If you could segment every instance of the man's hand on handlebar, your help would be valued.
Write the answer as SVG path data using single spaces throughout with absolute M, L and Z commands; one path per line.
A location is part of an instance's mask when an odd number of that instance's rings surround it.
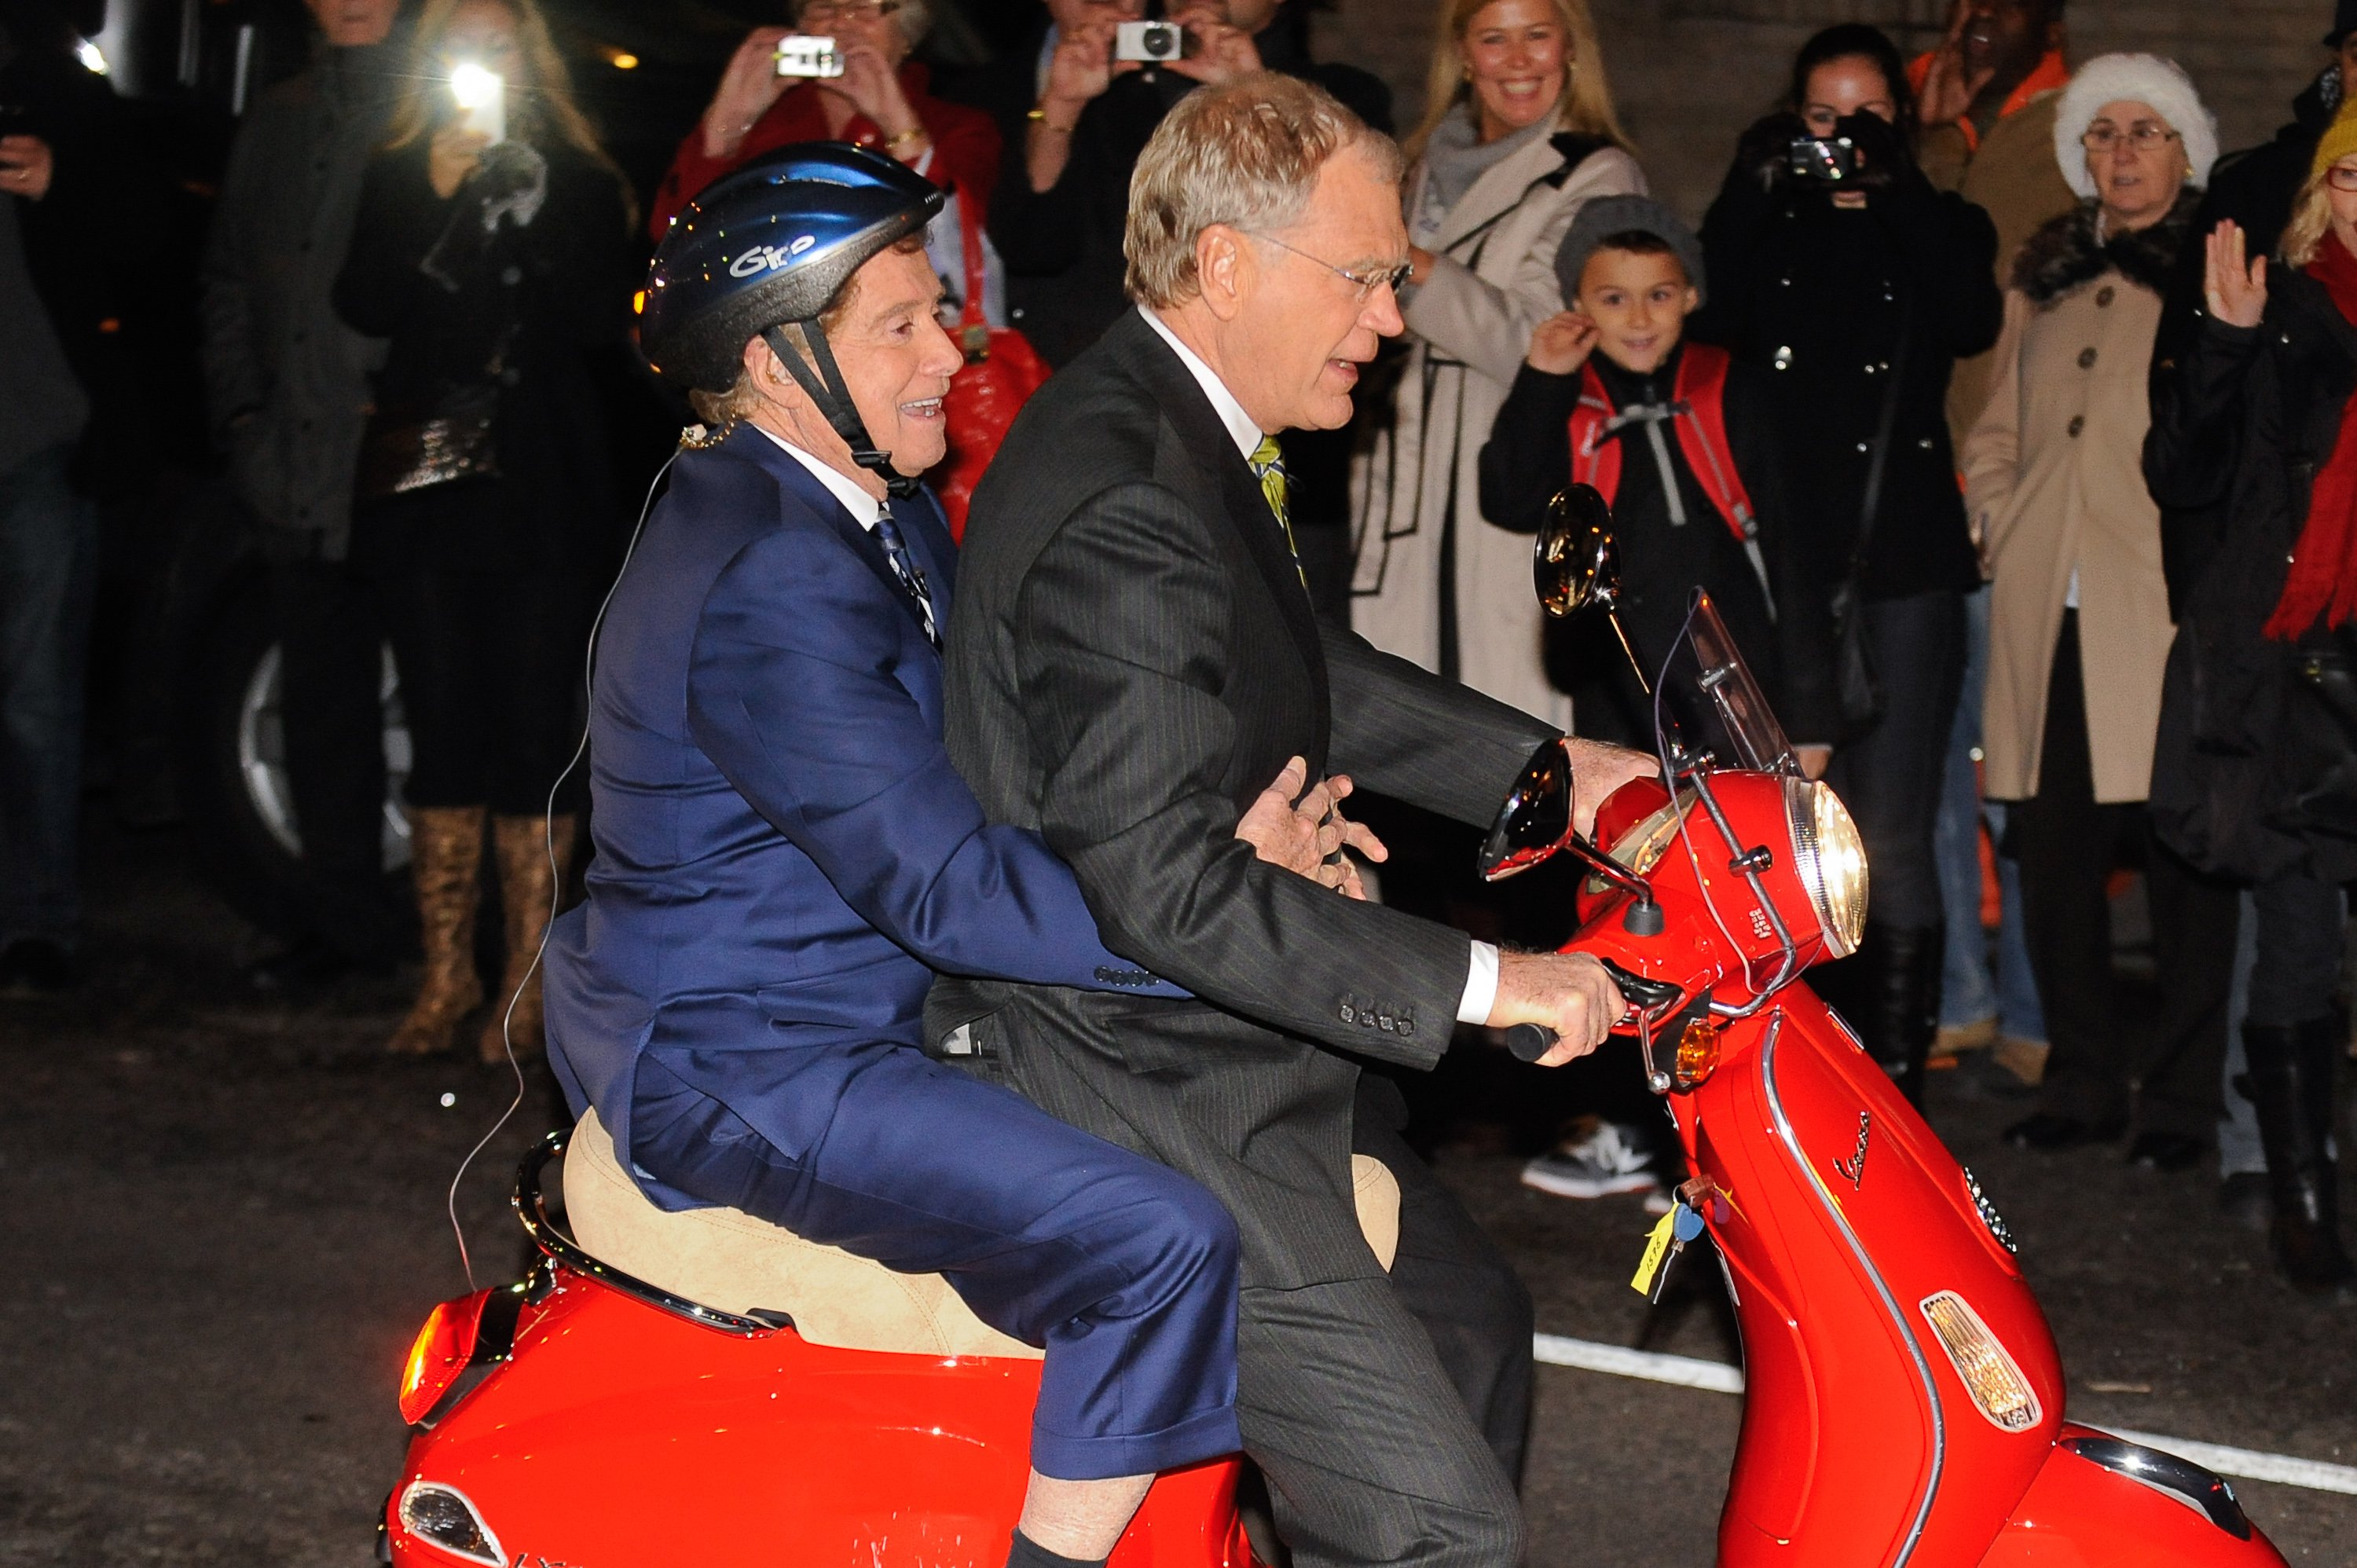
M 1559 1038 L 1537 1061 L 1538 1066 L 1557 1067 L 1588 1054 L 1600 1046 L 1628 1009 L 1624 997 L 1600 961 L 1585 953 L 1523 953 L 1501 952 L 1498 990 L 1486 1023 L 1497 1029 L 1529 1023 L 1553 1030 Z
M 1388 858 L 1388 850 L 1369 829 L 1342 816 L 1338 804 L 1353 791 L 1352 782 L 1344 775 L 1326 779 L 1306 791 L 1307 762 L 1297 755 L 1258 797 L 1239 822 L 1235 837 L 1252 845 L 1259 858 L 1359 899 L 1366 897 L 1355 864 L 1342 852 L 1347 846 L 1379 863 Z
M 1575 783 L 1574 829 L 1583 839 L 1592 835 L 1596 816 L 1602 802 L 1624 785 L 1640 779 L 1659 777 L 1660 768 L 1657 759 L 1648 754 L 1604 743 L 1566 736 L 1565 743 Z

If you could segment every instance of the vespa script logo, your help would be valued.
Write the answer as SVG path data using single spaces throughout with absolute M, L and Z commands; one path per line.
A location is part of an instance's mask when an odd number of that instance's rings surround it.
M 1837 1173 L 1851 1183 L 1854 1190 L 1861 1188 L 1864 1169 L 1867 1155 L 1871 1126 L 1870 1113 L 1860 1112 L 1858 1119 L 1858 1128 L 1854 1154 L 1849 1160 L 1835 1159 L 1832 1163 Z
M 764 272 L 783 267 L 791 260 L 812 248 L 815 242 L 815 236 L 803 235 L 782 246 L 757 246 L 736 257 L 727 269 L 731 276 L 741 279 Z

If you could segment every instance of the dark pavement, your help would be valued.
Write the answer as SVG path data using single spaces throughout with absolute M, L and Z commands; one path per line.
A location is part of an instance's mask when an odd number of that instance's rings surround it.
M 442 1205 L 453 1171 L 514 1093 L 512 1079 L 458 1062 L 395 1062 L 380 1052 L 404 1000 L 400 984 L 354 985 L 304 1009 L 257 1005 L 239 996 L 232 970 L 261 940 L 195 883 L 175 835 L 126 837 L 101 826 L 90 844 L 92 928 L 86 987 L 65 1004 L 0 1004 L 0 1568 L 366 1563 L 373 1517 L 403 1449 L 393 1385 L 408 1340 L 431 1304 L 466 1287 Z M 2112 1150 L 2040 1159 L 2003 1148 L 1996 1133 L 2022 1109 L 1971 1067 L 1934 1079 L 1932 1119 L 2007 1213 L 2070 1365 L 2074 1417 L 2357 1466 L 2357 1311 L 2300 1297 L 2274 1281 L 2259 1238 L 2220 1217 L 2210 1176 L 2130 1171 Z M 1737 1398 L 1544 1368 L 1528 1495 L 1536 1564 L 1706 1564 L 1740 1414 Z M 1547 1332 L 1718 1360 L 1735 1354 L 1714 1271 L 1690 1256 L 1663 1308 L 1649 1311 L 1626 1283 L 1647 1219 L 1633 1198 L 1572 1204 L 1519 1187 L 1516 1157 L 1460 1143 L 1440 1163 L 1526 1272 Z M 469 1173 L 458 1200 L 485 1283 L 519 1274 L 527 1252 L 504 1202 L 517 1156 L 560 1112 L 552 1085 L 534 1070 L 520 1111 Z M 2296 1564 L 2357 1564 L 2357 1498 L 2237 1482 L 2250 1511 Z

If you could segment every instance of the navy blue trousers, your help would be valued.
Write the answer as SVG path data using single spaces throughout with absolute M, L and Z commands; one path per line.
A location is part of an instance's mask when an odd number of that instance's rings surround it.
M 847 1048 L 857 1059 L 825 1132 L 800 1160 L 785 1155 L 731 1112 L 652 1057 L 641 1058 L 634 1090 L 632 1160 L 647 1174 L 704 1202 L 731 1207 L 908 1273 L 942 1273 L 980 1319 L 1046 1352 L 1031 1444 L 1033 1467 L 1053 1478 L 1084 1480 L 1161 1472 L 1243 1448 L 1235 1411 L 1239 1239 L 1224 1206 L 1190 1178 L 1050 1117 L 1016 1094 L 932 1061 L 909 1047 L 881 1043 Z

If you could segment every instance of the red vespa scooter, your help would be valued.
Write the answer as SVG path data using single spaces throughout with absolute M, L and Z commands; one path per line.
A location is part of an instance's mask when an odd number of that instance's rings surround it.
M 1657 696 L 1663 775 L 1617 791 L 1599 814 L 1594 848 L 1572 835 L 1568 770 L 1544 758 L 1520 781 L 1484 852 L 1484 874 L 1505 876 L 1564 850 L 1589 866 L 1574 947 L 1605 960 L 1633 1006 L 1648 1080 L 1674 1118 L 1693 1172 L 1660 1236 L 1671 1246 L 1707 1230 L 1722 1262 L 1744 1344 L 1747 1409 L 1718 1538 L 1725 1568 L 2205 1568 L 2282 1563 L 2221 1478 L 2181 1459 L 2063 1420 L 2065 1381 L 2051 1334 L 2016 1262 L 2014 1241 L 1988 1197 L 1799 974 L 1854 950 L 1864 929 L 1867 871 L 1857 828 L 1829 787 L 1800 778 L 1792 749 L 1706 595 L 1698 594 Z M 1551 613 L 1611 607 L 1616 563 L 1604 502 L 1584 487 L 1562 499 L 1537 548 L 1539 593 Z M 1528 1026 L 1512 1045 L 1530 1058 L 1552 1042 Z
M 1708 600 L 1698 596 L 1664 703 L 1663 781 L 1630 785 L 1605 804 L 1592 847 L 1572 834 L 1570 774 L 1555 753 L 1536 762 L 1510 796 L 1483 854 L 1494 876 L 1569 852 L 1589 866 L 1576 946 L 1615 967 L 1651 1083 L 1674 1118 L 1695 1172 L 1663 1240 L 1711 1234 L 1737 1308 L 1747 1359 L 1747 1411 L 1718 1545 L 1728 1568 L 2255 1568 L 2283 1564 L 2219 1478 L 2175 1457 L 2063 1422 L 2060 1359 L 1995 1208 L 1829 1010 L 1798 981 L 1808 965 L 1849 952 L 1863 929 L 1867 874 L 1857 832 L 1832 790 L 1799 778 L 1785 740 Z M 1023 1493 L 1038 1359 L 975 1322 L 942 1281 L 898 1276 L 726 1209 L 665 1215 L 638 1194 L 592 1117 L 572 1136 L 553 1133 L 522 1164 L 515 1208 L 544 1258 L 525 1282 L 441 1304 L 416 1337 L 399 1404 L 414 1434 L 382 1520 L 379 1560 L 414 1568 L 660 1568 L 677 1563 L 786 1562 L 799 1568 L 988 1568 L 1001 1559 Z M 1260 1568 L 1236 1509 L 1234 1460 L 1161 1477 L 1114 1556 L 1114 1568 Z M 1604 504 L 1589 490 L 1569 498 L 1538 546 L 1539 587 L 1556 614 L 1610 602 L 1615 565 Z M 1381 1257 L 1386 1216 L 1379 1176 L 1361 1170 L 1361 1217 Z M 568 1236 L 544 1210 L 541 1176 L 563 1151 Z M 1551 1042 L 1526 1027 L 1509 1042 L 1531 1058 Z

